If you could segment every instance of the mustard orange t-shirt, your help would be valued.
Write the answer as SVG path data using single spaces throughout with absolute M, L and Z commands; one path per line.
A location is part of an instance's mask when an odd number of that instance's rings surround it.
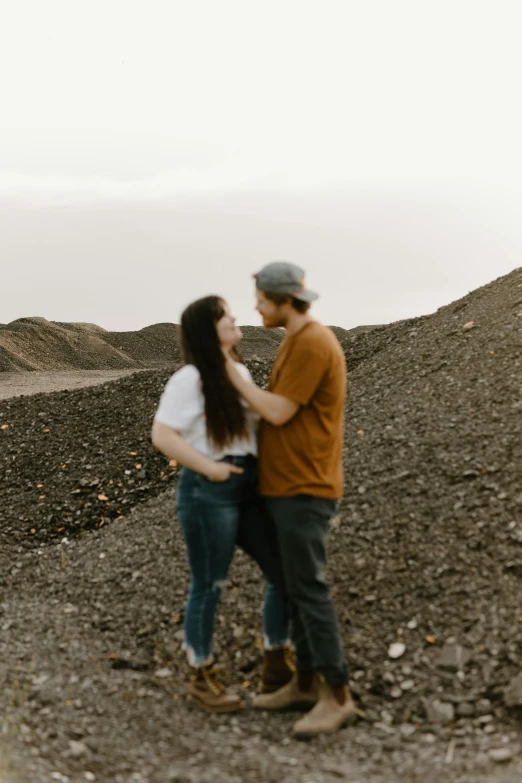
M 340 345 L 332 330 L 315 321 L 311 321 L 294 334 L 287 336 L 281 345 L 273 367 L 268 390 L 299 403 L 299 411 L 283 426 L 275 426 L 266 421 L 261 422 L 259 437 L 259 487 L 261 496 L 282 497 L 304 494 L 325 498 L 338 499 L 343 495 L 343 470 L 342 461 L 345 399 L 347 382 L 345 357 Z

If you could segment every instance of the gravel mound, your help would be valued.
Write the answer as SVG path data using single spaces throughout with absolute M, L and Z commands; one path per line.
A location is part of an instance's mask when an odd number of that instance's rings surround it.
M 369 720 L 335 738 L 323 738 L 305 747 L 281 744 L 292 721 L 288 716 L 245 715 L 214 719 L 191 713 L 181 698 L 186 671 L 180 631 L 187 575 L 183 545 L 173 517 L 177 471 L 149 445 L 150 424 L 162 386 L 174 367 L 140 373 L 103 386 L 0 402 L 0 497 L 4 595 L 0 660 L 6 684 L 3 707 L 13 754 L 20 752 L 13 726 L 25 725 L 26 744 L 34 751 L 32 781 L 54 768 L 78 781 L 87 769 L 103 781 L 200 781 L 224 778 L 240 781 L 279 780 L 313 783 L 338 779 L 434 781 L 445 775 L 463 781 L 518 780 L 521 773 L 522 513 L 522 268 L 429 316 L 338 335 L 350 366 L 346 432 L 346 493 L 332 526 L 329 569 L 351 667 L 351 686 Z M 256 570 L 241 553 L 235 560 L 219 621 L 218 651 L 228 677 L 247 693 L 255 686 L 259 661 L 259 607 L 263 585 Z M 266 382 L 271 362 L 261 357 L 247 362 L 258 384 Z M 504 760 L 513 773 L 496 772 Z
M 151 367 L 179 362 L 180 356 L 177 325 L 172 324 L 159 324 L 134 332 L 109 332 L 93 324 L 51 322 L 41 318 L 22 318 L 0 327 L 0 371 L 91 369 L 100 370 Z
M 369 710 L 378 713 L 384 701 L 394 721 L 445 720 L 460 716 L 479 717 L 483 709 L 498 710 L 506 717 L 504 690 L 520 668 L 522 635 L 521 590 L 522 568 L 522 269 L 518 269 L 429 316 L 353 335 L 345 345 L 351 370 L 346 453 L 346 494 L 341 507 L 342 524 L 334 542 L 335 586 L 345 625 L 357 691 Z
M 32 371 L 37 370 L 93 370 L 147 368 L 172 365 L 181 362 L 178 326 L 171 323 L 162 323 L 149 326 L 138 331 L 110 332 L 94 324 L 50 322 L 43 318 L 34 317 L 18 319 L 6 325 L 0 325 L 0 372 Z M 282 338 L 281 331 L 268 332 L 260 327 L 245 326 L 242 347 L 245 357 L 272 359 Z
M 0 535 L 4 541 L 12 537 L 30 545 L 58 536 L 76 534 L 108 523 L 137 504 L 162 491 L 175 473 L 150 443 L 150 429 L 159 396 L 168 377 L 175 367 L 158 371 L 143 372 L 99 386 L 12 399 L 0 403 L 1 438 L 0 471 L 5 478 L 0 489 L 3 507 Z

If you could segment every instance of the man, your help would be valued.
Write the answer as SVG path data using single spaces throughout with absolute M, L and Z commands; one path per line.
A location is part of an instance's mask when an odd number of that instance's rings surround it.
M 272 262 L 255 275 L 257 307 L 266 328 L 285 327 L 286 335 L 273 366 L 268 390 L 263 390 L 243 380 L 231 361 L 227 365 L 231 381 L 244 399 L 262 418 L 259 440 L 259 489 L 276 529 L 285 589 L 289 601 L 298 670 L 288 684 L 273 693 L 257 695 L 253 706 L 266 709 L 282 709 L 305 704 L 314 707 L 293 726 L 295 736 L 308 736 L 335 731 L 355 718 L 357 711 L 347 685 L 348 674 L 337 617 L 325 578 L 326 542 L 329 524 L 343 490 L 342 456 L 346 371 L 344 354 L 333 332 L 313 319 L 309 312 L 310 304 L 318 295 L 304 287 L 304 270 L 288 262 Z

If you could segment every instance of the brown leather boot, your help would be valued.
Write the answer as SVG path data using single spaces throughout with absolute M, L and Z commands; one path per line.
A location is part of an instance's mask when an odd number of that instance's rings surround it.
M 305 716 L 294 724 L 293 733 L 296 738 L 306 738 L 325 733 L 334 733 L 343 726 L 353 722 L 356 718 L 362 714 L 355 705 L 348 687 L 333 688 L 321 679 L 319 686 L 317 703 Z
M 290 681 L 296 669 L 294 661 L 295 657 L 292 649 L 286 646 L 265 650 L 261 670 L 260 693 L 272 693 L 280 689 Z
M 245 705 L 239 696 L 227 690 L 225 686 L 219 681 L 214 664 L 191 669 L 191 675 L 188 687 L 188 700 L 208 712 L 215 713 L 220 713 L 231 712 L 243 709 Z

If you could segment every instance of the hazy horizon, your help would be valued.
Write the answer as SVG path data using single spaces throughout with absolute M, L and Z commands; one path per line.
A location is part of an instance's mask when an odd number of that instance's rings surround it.
M 478 4 L 468 0 L 441 0 L 435 8 L 410 0 L 358 2 L 330 0 L 314 7 L 291 0 L 265 0 L 262 13 L 238 0 L 182 4 L 153 0 L 145 4 L 94 0 L 86 6 L 59 0 L 22 0 L 1 10 L 0 67 L 4 75 L 0 137 L 0 252 L 3 292 L 0 323 L 38 314 L 52 321 L 89 321 L 111 330 L 132 330 L 163 321 L 175 322 L 188 302 L 212 292 L 225 296 L 241 324 L 257 325 L 251 275 L 270 260 L 287 259 L 305 268 L 308 285 L 321 293 L 313 312 L 322 322 L 349 328 L 428 314 L 519 266 L 522 258 L 522 116 L 516 98 L 522 62 L 519 34 L 522 10 L 516 3 Z
M 42 205 L 0 203 L 0 214 L 5 226 L 2 238 L 10 279 L 10 296 L 0 307 L 1 323 L 38 315 L 54 321 L 88 321 L 113 331 L 135 330 L 158 322 L 177 322 L 183 308 L 194 299 L 214 292 L 225 297 L 242 325 L 260 324 L 254 305 L 252 274 L 271 259 L 286 258 L 304 266 L 308 285 L 321 294 L 312 311 L 320 321 L 345 328 L 392 321 L 428 314 L 520 265 L 518 242 L 507 242 L 501 221 L 484 220 L 484 206 L 476 199 L 466 202 L 405 191 L 400 193 L 319 194 L 315 193 L 229 194 L 168 202 Z

